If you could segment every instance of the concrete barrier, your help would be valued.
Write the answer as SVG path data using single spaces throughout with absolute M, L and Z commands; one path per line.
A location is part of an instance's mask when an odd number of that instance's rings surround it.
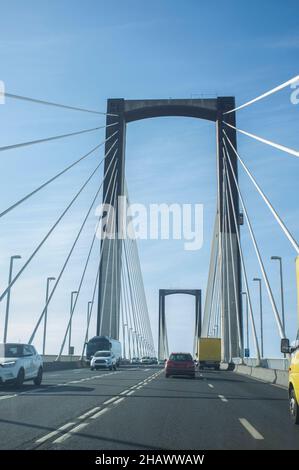
M 279 370 L 275 369 L 269 369 L 261 367 L 253 367 L 245 365 L 236 365 L 234 372 L 242 375 L 246 375 L 256 379 L 261 380 L 265 382 L 279 385 L 283 387 L 288 388 L 288 371 Z
M 73 355 L 62 355 L 60 361 L 63 362 L 76 362 L 80 361 L 80 357 L 78 354 L 77 356 Z M 56 355 L 43 355 L 41 356 L 43 360 L 44 363 L 49 362 L 55 362 L 57 357 L 57 353 Z
M 52 371 L 65 370 L 74 369 L 78 369 L 87 367 L 87 365 L 85 361 L 57 361 L 53 362 L 44 362 L 43 367 L 43 368 L 45 372 Z

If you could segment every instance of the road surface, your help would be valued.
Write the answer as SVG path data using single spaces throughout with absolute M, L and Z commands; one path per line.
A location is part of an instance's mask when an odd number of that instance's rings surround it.
M 226 371 L 208 371 L 198 372 L 194 380 L 187 378 L 165 378 L 161 367 L 151 366 L 147 367 L 125 367 L 115 372 L 95 371 L 84 369 L 50 372 L 44 374 L 44 380 L 40 388 L 26 382 L 19 392 L 11 386 L 0 387 L 0 449 L 113 449 L 118 450 L 139 449 L 143 450 L 158 449 L 168 450 L 187 449 L 299 449 L 299 426 L 293 426 L 289 421 L 287 394 L 285 389 Z

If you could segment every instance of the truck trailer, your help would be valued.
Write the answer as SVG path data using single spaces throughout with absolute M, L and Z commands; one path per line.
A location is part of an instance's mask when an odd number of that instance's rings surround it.
M 198 360 L 198 367 L 201 369 L 208 368 L 212 368 L 219 371 L 221 359 L 221 338 L 214 338 L 210 337 L 208 338 L 200 338 L 198 344 L 198 354 L 197 352 Z

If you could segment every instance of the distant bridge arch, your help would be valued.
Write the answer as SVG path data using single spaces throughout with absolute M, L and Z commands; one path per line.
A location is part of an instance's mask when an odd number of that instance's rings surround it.
M 193 353 L 195 354 L 197 348 L 198 340 L 201 335 L 201 289 L 159 289 L 159 325 L 158 348 L 158 354 L 159 360 L 163 360 L 169 357 L 169 353 L 167 333 L 165 310 L 165 297 L 171 295 L 183 294 L 186 295 L 191 295 L 195 297 L 195 327 L 194 336 Z

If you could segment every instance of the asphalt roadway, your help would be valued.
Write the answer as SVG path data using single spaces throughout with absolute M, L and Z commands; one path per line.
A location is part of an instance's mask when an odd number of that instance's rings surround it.
M 197 450 L 220 449 L 299 449 L 299 426 L 294 426 L 289 420 L 287 393 L 285 389 L 227 371 L 198 371 L 195 379 L 179 377 L 166 379 L 160 366 L 143 367 L 123 367 L 115 372 L 84 369 L 70 370 L 45 373 L 42 385 L 38 388 L 28 381 L 19 391 L 8 385 L 0 387 L 0 449 L 63 449 L 122 450 L 135 449 L 139 450 L 161 449 L 165 450 L 192 449 Z

